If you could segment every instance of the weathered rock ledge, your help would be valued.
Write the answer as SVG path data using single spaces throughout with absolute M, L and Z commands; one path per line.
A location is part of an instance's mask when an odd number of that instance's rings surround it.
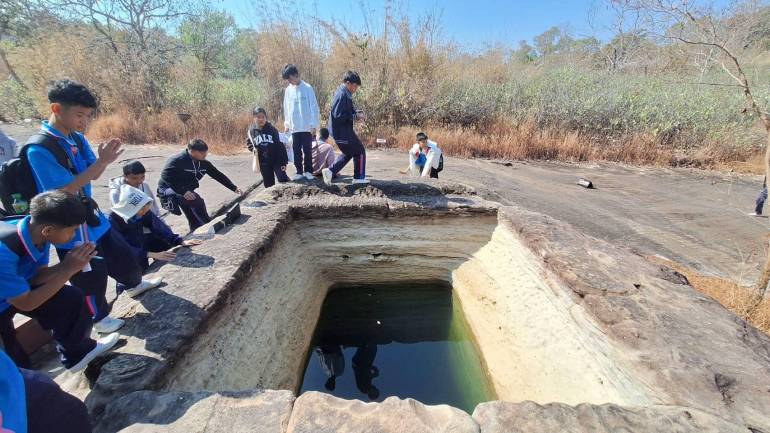
M 244 202 L 242 220 L 197 249 L 181 252 L 177 260 L 153 271 L 166 280 L 166 286 L 135 299 L 119 298 L 114 313 L 127 319 L 127 341 L 104 364 L 89 372 L 91 383 L 79 375 L 66 378 L 63 387 L 81 395 L 100 422 L 96 431 L 148 432 L 153 431 L 218 432 L 257 431 L 322 432 L 326 431 L 375 432 L 470 431 L 493 432 L 616 432 L 670 432 L 723 431 L 770 433 L 770 339 L 710 299 L 697 292 L 671 272 L 653 265 L 623 249 L 581 234 L 560 221 L 516 207 L 503 207 L 478 199 L 471 190 L 452 184 L 388 183 L 327 189 L 304 185 L 283 185 L 249 196 Z M 294 400 L 292 391 L 202 392 L 168 391 L 168 379 L 214 322 L 243 300 L 241 292 L 260 264 L 266 262 L 292 223 L 308 219 L 460 217 L 472 225 L 475 219 L 496 216 L 498 226 L 490 235 L 497 243 L 480 249 L 452 272 L 463 292 L 461 299 L 465 311 L 480 316 L 489 311 L 521 312 L 529 299 L 497 289 L 481 300 L 471 277 L 483 261 L 504 252 L 505 241 L 530 264 L 526 270 L 545 282 L 536 286 L 538 305 L 545 303 L 572 318 L 564 334 L 545 334 L 540 341 L 526 341 L 542 359 L 521 359 L 521 364 L 553 361 L 557 353 L 547 347 L 559 337 L 575 344 L 569 350 L 589 350 L 593 359 L 607 359 L 607 368 L 571 376 L 577 386 L 566 399 L 570 404 L 546 404 L 554 389 L 536 390 L 537 381 L 527 385 L 540 402 L 500 402 L 481 403 L 471 416 L 449 406 L 426 406 L 413 400 L 391 398 L 381 403 L 347 401 L 319 393 L 306 393 Z M 514 335 L 486 335 L 489 324 L 480 322 L 473 330 L 493 375 L 503 375 L 493 352 L 485 353 L 484 346 L 520 344 Z M 617 395 L 597 392 L 585 400 L 597 404 L 579 404 L 581 388 L 587 380 L 610 381 L 611 385 L 599 384 L 597 390 L 622 386 Z M 493 287 L 506 289 L 505 276 L 489 272 L 484 276 Z M 571 378 L 561 370 L 550 386 L 569 386 Z M 516 395 L 514 389 L 505 389 L 505 379 L 495 385 L 499 396 Z M 535 314 L 532 321 L 517 324 L 538 327 Z M 604 398 L 624 405 L 598 403 Z M 576 335 L 583 329 L 589 336 Z

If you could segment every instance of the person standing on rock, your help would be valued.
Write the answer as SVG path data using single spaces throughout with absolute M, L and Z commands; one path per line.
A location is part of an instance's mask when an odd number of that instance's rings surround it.
M 267 119 L 267 114 L 265 109 L 261 107 L 255 107 L 253 110 L 254 121 L 248 130 L 247 147 L 256 157 L 263 180 L 263 184 L 265 188 L 272 187 L 275 183 L 276 179 L 282 183 L 289 181 L 286 171 L 288 160 L 286 148 L 281 141 L 279 132 Z
M 283 107 L 285 132 L 292 134 L 294 161 L 296 173 L 291 179 L 296 181 L 304 179 L 313 180 L 313 165 L 311 145 L 319 125 L 319 109 L 314 90 L 311 86 L 301 79 L 298 69 L 294 64 L 287 64 L 282 71 L 282 78 L 289 83 L 284 92 Z
M 163 168 L 158 186 L 158 195 L 164 208 L 175 214 L 184 213 L 191 232 L 211 221 L 204 199 L 195 191 L 199 186 L 199 181 L 207 174 L 216 180 L 226 188 L 240 195 L 242 191 L 224 174 L 217 169 L 210 161 L 206 160 L 208 153 L 208 145 L 201 138 L 195 138 L 188 143 L 186 150 L 169 158 Z
M 365 116 L 363 112 L 356 109 L 351 98 L 361 85 L 360 75 L 353 71 L 347 71 L 343 76 L 343 82 L 337 89 L 333 98 L 328 125 L 331 134 L 342 153 L 330 168 L 321 170 L 326 185 L 331 185 L 333 177 L 337 175 L 352 158 L 354 162 L 354 184 L 365 184 L 370 182 L 366 179 L 366 155 L 365 148 L 354 131 L 354 122 L 365 122 Z
M 63 79 L 52 83 L 48 90 L 51 113 L 48 121 L 43 122 L 40 132 L 32 136 L 27 143 L 27 158 L 38 192 L 61 189 L 77 196 L 87 210 L 86 220 L 70 241 L 56 245 L 57 253 L 61 261 L 78 245 L 91 242 L 96 245 L 97 255 L 102 259 L 95 259 L 84 269 L 73 276 L 70 282 L 83 291 L 86 303 L 94 322 L 94 329 L 100 333 L 108 334 L 118 330 L 124 324 L 123 320 L 109 317 L 110 307 L 106 298 L 108 276 L 129 288 L 126 293 L 137 294 L 158 286 L 160 281 L 144 281 L 139 267 L 123 260 L 130 252 L 111 228 L 106 216 L 92 197 L 91 182 L 100 178 L 108 166 L 122 154 L 122 143 L 117 137 L 98 147 L 98 158 L 94 153 L 88 141 L 83 134 L 97 107 L 97 99 L 85 85 L 71 80 Z

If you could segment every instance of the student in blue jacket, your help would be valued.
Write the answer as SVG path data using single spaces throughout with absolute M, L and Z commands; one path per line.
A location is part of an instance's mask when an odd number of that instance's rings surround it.
M 354 162 L 354 184 L 365 184 L 370 182 L 366 179 L 366 154 L 364 146 L 354 131 L 354 122 L 364 122 L 365 118 L 363 112 L 356 110 L 351 96 L 357 91 L 361 84 L 361 79 L 355 71 L 347 71 L 343 77 L 343 83 L 337 88 L 332 101 L 332 106 L 328 123 L 328 128 L 336 144 L 342 152 L 331 168 L 321 170 L 326 185 L 331 185 L 333 177 L 337 175 L 352 158 Z
M 93 260 L 85 270 L 74 275 L 71 282 L 83 292 L 97 332 L 106 334 L 116 331 L 123 325 L 123 320 L 109 317 L 110 307 L 105 297 L 108 275 L 129 288 L 126 294 L 134 296 L 159 285 L 160 281 L 142 281 L 141 268 L 121 259 L 128 253 L 113 231 L 106 217 L 91 198 L 91 182 L 101 177 L 108 165 L 115 161 L 122 152 L 120 140 L 116 139 L 98 146 L 98 156 L 95 155 L 83 133 L 97 107 L 97 100 L 85 85 L 66 79 L 54 82 L 47 91 L 51 109 L 51 116 L 47 122 L 43 122 L 40 134 L 60 147 L 67 157 L 63 165 L 49 149 L 40 145 L 31 145 L 27 154 L 31 170 L 39 192 L 61 189 L 77 196 L 91 207 L 87 221 L 75 233 L 71 241 L 55 245 L 58 256 L 62 259 L 79 244 L 91 242 L 96 245 L 97 255 L 104 259 Z
M 93 359 L 109 350 L 118 341 L 118 333 L 113 333 L 97 341 L 89 338 L 92 327 L 81 290 L 67 283 L 92 260 L 96 261 L 96 246 L 92 243 L 87 243 L 74 248 L 56 266 L 49 266 L 49 251 L 51 244 L 68 242 L 86 218 L 86 211 L 78 198 L 63 191 L 50 191 L 33 197 L 30 204 L 30 215 L 19 219 L 0 222 L 0 332 L 7 352 L 19 366 L 29 368 L 29 361 L 16 338 L 13 325 L 13 316 L 17 313 L 36 319 L 43 328 L 51 332 L 64 367 L 73 372 L 81 371 Z
M 177 246 L 192 246 L 202 243 L 197 240 L 185 240 L 174 232 L 157 216 L 151 210 L 153 199 L 142 191 L 124 183 L 121 187 L 118 203 L 113 207 L 109 216 L 109 220 L 114 230 L 116 230 L 130 248 L 134 259 L 141 267 L 144 273 L 149 266 L 149 259 L 164 261 L 172 261 L 175 257 L 175 253 L 169 250 Z

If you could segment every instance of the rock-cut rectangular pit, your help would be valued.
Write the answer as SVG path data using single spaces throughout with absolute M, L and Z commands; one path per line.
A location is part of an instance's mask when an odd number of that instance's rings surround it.
M 441 215 L 422 217 L 378 217 L 294 218 L 268 252 L 255 262 L 248 281 L 215 316 L 166 376 L 164 387 L 171 390 L 245 390 L 257 388 L 299 390 L 315 329 L 324 299 L 332 286 L 361 286 L 438 281 L 451 286 L 467 321 L 492 388 L 500 400 L 579 403 L 614 403 L 637 406 L 650 404 L 649 390 L 624 367 L 623 358 L 584 310 L 549 276 L 542 263 L 504 224 L 498 224 L 497 214 L 490 212 L 471 216 Z

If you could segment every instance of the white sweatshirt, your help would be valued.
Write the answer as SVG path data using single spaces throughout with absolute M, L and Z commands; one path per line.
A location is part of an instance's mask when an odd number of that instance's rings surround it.
M 427 143 L 428 151 L 426 155 L 426 162 L 421 173 L 419 168 L 416 164 L 416 161 L 421 151 L 419 144 L 415 143 L 409 152 L 409 171 L 412 176 L 429 176 L 431 168 L 438 169 L 440 162 L 442 152 L 436 143 L 428 139 Z
M 284 119 L 284 125 L 289 133 L 302 132 L 311 132 L 319 127 L 319 108 L 313 88 L 304 81 L 300 81 L 298 85 L 289 84 L 284 91 L 283 109 Z
M 109 180 L 110 196 L 111 205 L 114 206 L 119 202 L 120 196 L 120 188 L 125 182 L 123 176 L 113 178 Z M 155 199 L 155 195 L 148 183 L 143 182 L 139 189 L 152 199 L 152 205 L 151 210 L 156 216 L 160 216 L 160 210 L 157 204 L 157 200 Z

